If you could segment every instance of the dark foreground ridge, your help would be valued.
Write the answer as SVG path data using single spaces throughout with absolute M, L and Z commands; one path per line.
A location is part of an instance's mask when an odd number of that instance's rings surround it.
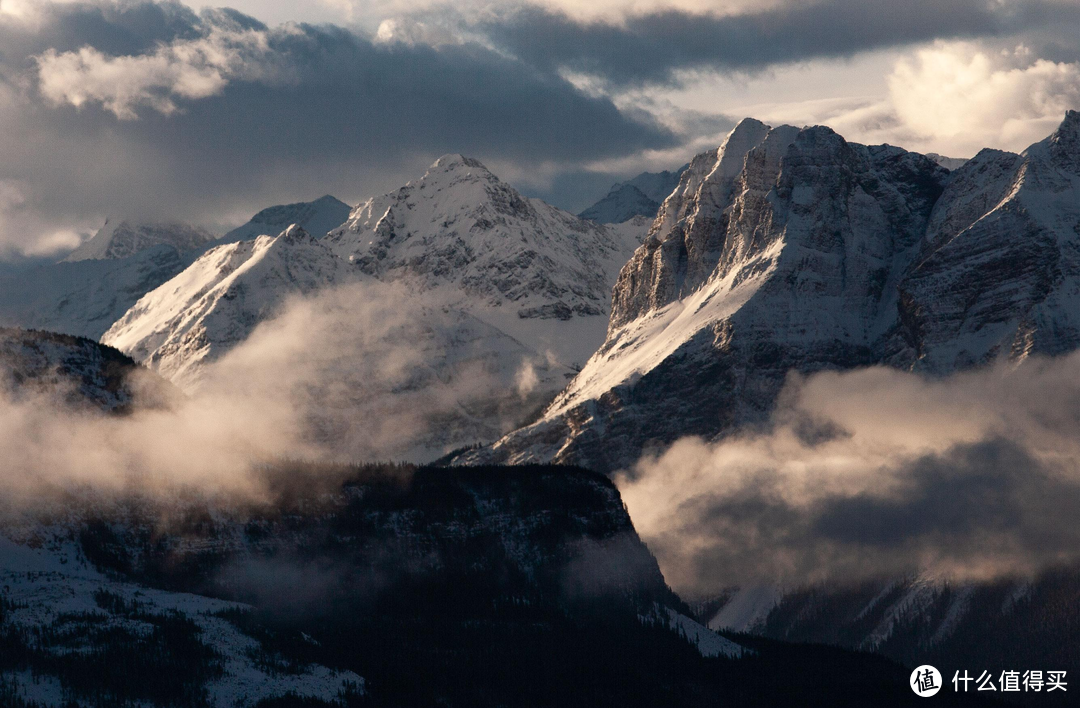
M 142 403 L 153 405 L 176 393 L 170 384 L 148 372 L 128 356 L 116 349 L 85 337 L 36 330 L 0 327 L 0 392 L 17 400 L 40 395 L 73 407 L 88 407 L 114 413 L 128 412 L 138 396 L 143 396 Z
M 735 638 L 749 650 L 742 657 L 704 656 L 698 645 L 670 627 L 668 610 L 687 615 L 691 610 L 666 586 L 655 559 L 637 536 L 615 486 L 606 477 L 579 468 L 554 466 L 457 468 L 386 466 L 350 467 L 289 463 L 266 469 L 258 502 L 150 501 L 144 498 L 65 500 L 66 522 L 22 532 L 21 544 L 74 544 L 81 558 L 116 582 L 250 603 L 214 614 L 258 642 L 249 653 L 263 669 L 281 675 L 318 665 L 363 676 L 362 689 L 339 694 L 340 706 L 900 706 L 919 701 L 907 686 L 908 669 L 876 655 L 755 638 Z M 55 678 L 80 705 L 113 706 L 139 701 L 162 706 L 211 706 L 204 686 L 222 675 L 222 653 L 188 615 L 150 613 L 142 603 L 106 589 L 104 580 L 91 613 L 61 615 L 35 633 L 3 620 L 20 608 L 0 587 L 0 677 L 21 671 Z M 261 707 L 334 705 L 286 696 L 258 703 Z M 4 686 L 0 678 L 0 705 L 25 706 Z M 973 700 L 960 703 L 941 693 L 939 705 L 983 705 Z M 121 620 L 143 627 L 137 633 L 109 623 Z M 52 651 L 75 644 L 79 652 Z

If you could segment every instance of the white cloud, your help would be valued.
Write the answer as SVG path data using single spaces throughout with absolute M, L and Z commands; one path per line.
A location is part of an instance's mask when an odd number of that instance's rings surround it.
M 985 145 L 1017 151 L 1047 136 L 1061 120 L 1066 110 L 1080 106 L 1080 63 L 1060 63 L 1038 58 L 1022 45 L 1012 50 L 994 53 L 968 43 L 939 43 L 917 52 L 913 58 L 900 61 L 888 78 L 889 102 L 901 124 L 921 137 L 923 142 L 932 149 L 941 148 L 969 155 Z
M 199 99 L 219 94 L 232 79 L 263 79 L 272 73 L 267 63 L 270 53 L 266 32 L 211 26 L 205 36 L 192 40 L 178 40 L 158 47 L 152 54 L 111 57 L 88 45 L 76 51 L 59 53 L 51 49 L 37 57 L 39 85 L 42 95 L 54 105 L 70 104 L 78 108 L 91 103 L 98 103 L 122 120 L 136 120 L 139 107 L 149 107 L 167 115 L 177 111 L 176 98 Z
M 0 21 L 16 21 L 26 23 L 36 23 L 42 18 L 43 12 L 53 5 L 70 4 L 81 0 L 0 0 Z
M 733 76 L 703 75 L 681 89 L 661 94 L 678 107 L 739 118 L 751 116 L 772 124 L 827 125 L 848 139 L 868 144 L 888 143 L 919 151 L 968 158 L 984 147 L 1020 151 L 1051 134 L 1069 109 L 1080 109 L 1080 63 L 1054 62 L 1039 57 L 1025 44 L 1004 49 L 971 42 L 938 42 L 903 54 L 894 49 L 842 61 L 815 61 L 773 69 L 758 75 Z

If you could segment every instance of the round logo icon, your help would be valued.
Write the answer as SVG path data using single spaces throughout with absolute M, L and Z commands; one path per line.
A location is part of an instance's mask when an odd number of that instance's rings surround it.
M 912 672 L 910 679 L 910 686 L 916 695 L 923 697 L 928 697 L 936 695 L 942 689 L 942 678 L 940 673 L 935 667 L 928 665 L 921 665 Z

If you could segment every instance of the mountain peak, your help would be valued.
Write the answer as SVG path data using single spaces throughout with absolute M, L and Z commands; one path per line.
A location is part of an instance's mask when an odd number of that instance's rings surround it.
M 438 170 L 451 171 L 459 169 L 477 169 L 485 172 L 489 172 L 485 166 L 479 160 L 454 153 L 450 153 L 442 156 L 431 165 L 430 170 Z
M 1059 126 L 1051 135 L 1027 148 L 1023 154 L 1025 158 L 1033 159 L 1037 162 L 1046 162 L 1073 174 L 1080 173 L 1080 112 L 1073 110 L 1068 110 Z
M 1066 111 L 1065 116 L 1057 131 L 1059 134 L 1065 132 L 1075 135 L 1080 134 L 1080 111 L 1071 109 Z
M 718 160 L 714 169 L 718 170 L 717 176 L 723 178 L 732 178 L 742 170 L 744 157 L 753 148 L 760 144 L 771 131 L 771 126 L 752 118 L 747 117 L 740 121 L 727 136 L 716 152 Z
M 1080 167 L 1080 145 L 1080 111 L 1068 110 L 1062 122 L 1050 139 L 1053 148 L 1056 153 L 1073 162 L 1073 167 Z
M 157 245 L 169 245 L 179 252 L 192 251 L 212 241 L 216 236 L 203 229 L 179 222 L 163 222 L 145 221 L 127 218 L 108 218 L 102 228 L 90 239 L 82 244 L 63 260 L 69 262 L 85 260 L 104 260 L 125 258 Z
M 748 134 L 755 134 L 764 131 L 768 131 L 771 127 L 759 120 L 752 117 L 743 117 L 735 126 L 729 134 L 729 138 L 732 136 L 736 136 Z
M 308 241 L 313 240 L 312 236 L 298 224 L 295 223 L 288 226 L 278 237 L 293 242 L 302 241 Z
M 252 239 L 261 235 L 277 235 L 295 223 L 317 238 L 321 238 L 329 231 L 345 222 L 352 210 L 350 206 L 331 195 L 325 195 L 313 201 L 277 205 L 265 208 L 256 213 L 247 223 L 229 232 L 216 243 L 220 244 Z

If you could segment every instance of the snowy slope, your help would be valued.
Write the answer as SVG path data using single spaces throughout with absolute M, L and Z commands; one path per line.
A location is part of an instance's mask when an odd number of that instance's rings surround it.
M 423 177 L 356 208 L 345 225 L 331 233 L 325 241 L 358 277 L 372 277 L 384 282 L 403 282 L 450 307 L 460 309 L 503 332 L 539 354 L 550 353 L 561 366 L 580 367 L 601 342 L 609 313 L 610 293 L 619 269 L 643 238 L 647 227 L 641 220 L 611 228 L 583 220 L 536 199 L 525 198 L 475 160 L 458 155 L 446 155 L 435 162 Z
M 156 245 L 126 258 L 110 259 L 92 259 L 44 265 L 30 270 L 0 275 L 0 325 L 41 329 L 97 339 L 142 296 L 182 271 L 189 262 L 170 245 Z
M 351 211 L 351 207 L 332 196 L 326 195 L 316 200 L 269 207 L 258 212 L 247 223 L 228 232 L 212 245 L 219 245 L 252 239 L 262 235 L 277 235 L 295 223 L 317 238 L 322 237 L 345 222 Z
M 203 229 L 180 223 L 143 222 L 131 219 L 108 220 L 99 232 L 60 262 L 27 270 L 0 274 L 0 325 L 41 329 L 97 339 L 144 294 L 180 272 L 215 237 Z
M 670 442 L 688 433 L 710 437 L 767 417 L 788 372 L 863 366 L 879 363 L 942 373 L 1004 357 L 1020 359 L 1034 352 L 1057 354 L 1080 346 L 1080 263 L 1078 259 L 1080 115 L 1070 111 L 1056 134 L 1019 155 L 986 150 L 951 173 L 929 158 L 894 147 L 851 144 L 827 128 L 771 128 L 749 118 L 738 125 L 718 151 L 696 156 L 659 213 L 648 238 L 619 275 L 607 340 L 539 422 L 463 460 L 558 460 L 611 470 L 634 462 L 646 442 Z
M 550 348 L 565 364 L 583 360 L 599 343 L 609 310 L 610 292 L 618 271 L 643 236 L 634 229 L 613 230 L 578 218 L 535 199 L 527 199 L 493 175 L 478 161 L 450 154 L 437 160 L 423 177 L 394 192 L 357 206 L 346 225 L 328 235 L 327 244 L 358 273 L 385 281 L 404 281 L 421 291 L 437 290 L 448 306 L 460 307 L 502 329 L 534 349 Z M 578 318 L 597 318 L 591 324 L 592 336 L 581 330 L 572 342 L 553 334 L 565 329 L 550 321 L 569 322 Z
M 160 223 L 123 219 L 110 220 L 97 234 L 60 262 L 26 270 L 0 273 L 0 326 L 15 326 L 47 330 L 98 339 L 144 295 L 181 272 L 199 256 L 218 245 L 251 239 L 259 235 L 276 235 L 295 222 L 319 237 L 344 222 L 350 211 L 348 206 L 332 197 L 326 196 L 315 201 L 270 207 L 259 212 L 246 224 L 219 238 L 200 228 L 178 223 Z
M 277 236 L 263 236 L 214 248 L 174 278 L 142 298 L 102 336 L 102 342 L 124 351 L 179 385 L 191 386 L 198 382 L 200 367 L 244 340 L 259 322 L 277 315 L 285 299 L 292 295 L 306 293 L 338 282 L 342 271 L 340 262 L 318 241 L 300 227 L 291 227 Z

